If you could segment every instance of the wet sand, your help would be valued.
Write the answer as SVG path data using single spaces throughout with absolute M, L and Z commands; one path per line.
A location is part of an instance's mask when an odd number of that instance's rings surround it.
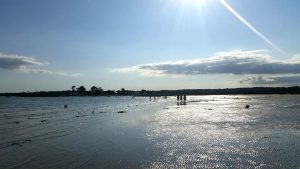
M 278 95 L 246 96 L 240 95 L 238 96 L 202 96 L 188 97 L 188 104 L 176 106 L 176 98 L 163 99 L 161 98 L 150 102 L 148 98 L 130 98 L 126 97 L 114 98 L 97 97 L 51 98 L 0 98 L 0 129 L 1 135 L 0 148 L 0 168 L 256 168 L 300 168 L 300 96 Z M 244 109 L 247 104 L 251 105 L 249 109 Z M 69 105 L 65 109 L 64 105 Z

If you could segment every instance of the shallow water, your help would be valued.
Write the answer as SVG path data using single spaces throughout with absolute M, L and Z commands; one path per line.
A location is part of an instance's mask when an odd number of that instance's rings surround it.
M 161 98 L 149 101 L 149 98 L 113 97 L 70 97 L 48 98 L 36 98 L 0 97 L 0 168 L 300 168 L 300 96 L 294 95 L 235 95 L 233 96 L 189 96 L 187 105 L 178 106 L 174 97 L 166 99 Z M 250 109 L 245 109 L 246 104 L 250 104 Z M 126 111 L 126 113 L 116 113 L 120 111 Z M 69 105 L 65 110 L 64 105 Z

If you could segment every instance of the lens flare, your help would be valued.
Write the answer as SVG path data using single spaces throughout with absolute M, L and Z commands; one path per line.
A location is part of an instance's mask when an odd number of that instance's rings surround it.
M 264 35 L 253 26 L 246 20 L 236 11 L 224 0 L 220 0 L 221 4 L 226 8 L 238 19 L 244 24 L 258 36 L 263 40 L 270 45 L 276 50 L 282 54 L 286 55 L 285 54 L 285 52 L 273 42 Z

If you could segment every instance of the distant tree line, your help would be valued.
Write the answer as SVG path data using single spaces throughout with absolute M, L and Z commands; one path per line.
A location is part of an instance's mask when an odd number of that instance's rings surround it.
M 236 88 L 216 89 L 192 89 L 172 90 L 168 90 L 152 91 L 148 92 L 148 94 L 155 95 L 183 95 L 181 94 L 190 95 L 226 95 L 245 94 L 300 94 L 300 87 L 296 86 L 292 87 L 262 87 L 242 88 Z
M 139 91 L 127 90 L 123 88 L 117 91 L 113 90 L 103 90 L 101 87 L 93 86 L 88 90 L 83 86 L 76 87 L 72 85 L 71 90 L 59 91 L 46 91 L 32 92 L 10 93 L 0 93 L 0 96 L 9 96 L 32 97 L 47 97 L 70 96 L 172 96 L 185 94 L 186 95 L 222 95 L 245 94 L 300 94 L 300 87 L 296 86 L 292 87 L 263 87 L 243 88 L 209 89 L 193 89 L 171 90 L 159 90 L 155 91 L 151 90 L 145 90 L 143 89 Z
M 11 93 L 0 93 L 0 96 L 11 96 L 30 97 L 50 97 L 69 96 L 136 96 L 147 95 L 147 91 L 143 89 L 144 90 L 139 91 L 127 90 L 123 88 L 119 90 L 115 91 L 116 90 L 103 90 L 102 87 L 93 86 L 88 90 L 83 86 L 75 87 L 77 86 L 73 85 L 70 90 L 60 91 L 41 91 L 31 92 Z

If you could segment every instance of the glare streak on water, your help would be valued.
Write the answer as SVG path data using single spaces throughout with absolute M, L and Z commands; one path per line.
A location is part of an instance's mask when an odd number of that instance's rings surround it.
M 189 96 L 187 105 L 177 106 L 175 97 L 165 99 L 149 100 L 149 98 L 113 97 L 72 97 L 50 98 L 14 98 L 0 97 L 0 164 L 0 168 L 121 168 L 256 168 L 300 168 L 300 95 L 232 95 L 230 96 Z M 249 109 L 244 109 L 247 104 L 251 105 Z M 116 113 L 123 110 L 127 113 Z M 69 105 L 65 110 L 64 105 Z
M 190 98 L 191 102 L 186 106 L 172 106 L 155 114 L 155 119 L 153 123 L 149 125 L 148 136 L 161 151 L 162 155 L 157 161 L 151 164 L 150 168 L 235 168 L 262 168 L 266 167 L 273 168 L 294 168 L 299 167 L 300 152 L 299 148 L 300 142 L 299 128 L 300 124 L 300 109 L 295 109 L 295 106 L 289 106 L 289 108 L 282 109 L 282 105 L 296 105 L 299 100 L 299 96 L 214 96 L 203 96 L 201 97 Z M 248 109 L 244 108 L 246 104 L 250 104 L 252 108 Z

